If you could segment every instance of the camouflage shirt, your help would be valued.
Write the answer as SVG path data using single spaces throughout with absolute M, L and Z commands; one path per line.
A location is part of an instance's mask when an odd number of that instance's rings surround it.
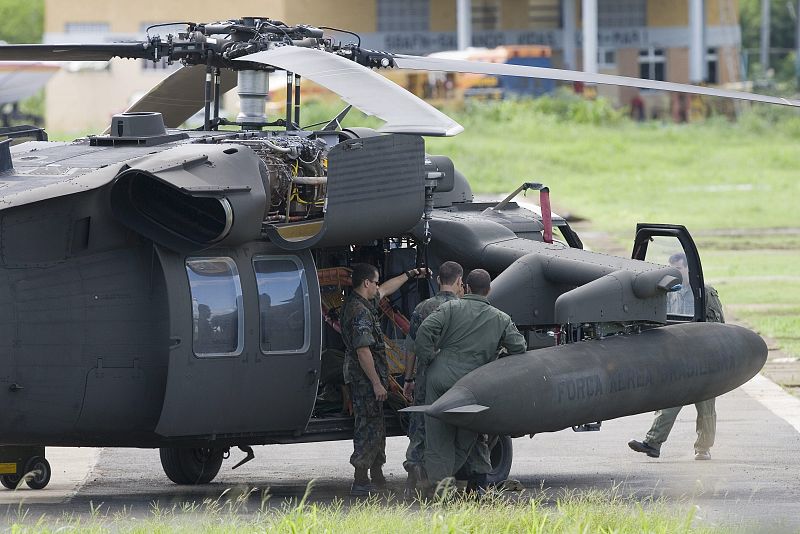
M 418 304 L 415 308 L 411 316 L 408 336 L 406 337 L 404 347 L 407 352 L 414 352 L 414 342 L 416 338 L 417 331 L 424 319 L 439 307 L 442 303 L 459 298 L 455 294 L 449 291 L 441 291 L 434 296 Z
M 377 298 L 368 301 L 353 290 L 347 298 L 342 308 L 340 323 L 343 341 L 345 345 L 344 372 L 345 383 L 369 383 L 369 379 L 361 367 L 355 350 L 362 347 L 369 347 L 375 363 L 375 368 L 382 382 L 386 385 L 388 378 L 388 366 L 383 335 L 377 310 L 379 302 Z
M 724 323 L 725 321 L 721 302 L 717 290 L 711 286 L 707 285 L 705 286 L 706 294 L 706 301 L 705 318 L 707 322 L 715 322 Z

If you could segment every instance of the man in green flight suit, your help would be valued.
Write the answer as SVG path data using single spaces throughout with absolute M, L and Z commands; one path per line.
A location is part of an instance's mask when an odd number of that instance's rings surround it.
M 475 369 L 496 359 L 500 350 L 504 347 L 510 355 L 522 353 L 526 350 L 526 342 L 508 315 L 490 305 L 487 296 L 490 290 L 491 277 L 484 269 L 474 269 L 466 278 L 466 294 L 463 298 L 444 303 L 423 321 L 418 331 L 415 346 L 417 361 L 427 363 L 426 390 L 426 403 L 432 404 L 461 378 Z M 480 458 L 483 465 L 469 465 L 478 489 L 485 489 L 486 475 L 491 469 L 488 459 L 488 450 L 483 454 L 469 454 L 478 441 L 478 433 L 456 427 L 425 415 L 425 445 L 424 462 L 429 481 L 434 484 L 454 475 L 465 463 L 469 456 L 471 463 Z
M 462 283 L 463 269 L 460 264 L 448 260 L 440 265 L 437 277 L 439 289 L 436 295 L 418 304 L 411 315 L 409 333 L 406 339 L 405 349 L 406 353 L 405 370 L 404 395 L 409 399 L 413 399 L 413 405 L 425 405 L 426 365 L 422 362 L 418 362 L 414 350 L 415 340 L 420 324 L 443 303 L 463 296 L 463 287 Z M 424 465 L 425 431 L 424 416 L 420 413 L 410 413 L 408 433 L 409 440 L 404 467 L 408 473 L 407 489 L 411 491 L 426 478 L 423 471 Z
M 656 458 L 660 457 L 660 448 L 667 439 L 682 408 L 678 406 L 657 411 L 653 422 L 643 441 L 632 440 L 627 443 L 633 451 L 644 453 L 649 457 Z M 716 422 L 715 397 L 695 404 L 697 412 L 696 427 L 697 438 L 694 445 L 695 460 L 711 460 L 710 450 L 715 440 Z M 669 258 L 670 265 L 679 269 L 683 277 L 683 286 L 680 291 L 668 295 L 667 308 L 668 313 L 687 316 L 694 316 L 694 299 L 689 280 L 688 263 L 684 253 L 676 253 Z M 716 289 L 709 285 L 705 285 L 706 300 L 705 317 L 706 322 L 725 322 L 721 302 Z
M 367 264 L 355 264 L 352 271 L 353 290 L 344 302 L 340 319 L 342 338 L 345 345 L 344 374 L 345 382 L 350 388 L 354 419 L 354 451 L 349 460 L 355 469 L 354 481 L 351 489 L 351 496 L 366 496 L 375 488 L 385 487 L 386 481 L 381 468 L 386 461 L 385 452 L 386 435 L 383 414 L 383 404 L 387 397 L 388 379 L 388 366 L 383 335 L 380 324 L 378 306 L 380 299 L 393 293 L 409 280 L 427 276 L 427 269 L 412 269 L 379 285 L 379 272 L 374 266 Z

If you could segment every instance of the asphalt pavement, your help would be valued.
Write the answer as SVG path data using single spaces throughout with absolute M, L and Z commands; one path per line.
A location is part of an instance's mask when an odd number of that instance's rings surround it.
M 695 408 L 684 408 L 658 460 L 631 451 L 627 446 L 628 439 L 643 439 L 653 417 L 650 413 L 604 422 L 600 432 L 575 433 L 570 430 L 515 439 L 511 477 L 520 481 L 529 494 L 553 500 L 565 491 L 608 490 L 646 502 L 653 496 L 685 509 L 695 505 L 697 519 L 712 524 L 743 528 L 747 531 L 797 531 L 800 527 L 800 459 L 800 400 L 783 392 L 779 387 L 760 375 L 746 385 L 718 399 L 718 431 L 711 461 L 695 461 L 693 453 Z M 252 493 L 241 513 L 253 512 L 261 505 L 263 492 L 268 490 L 271 506 L 302 497 L 310 481 L 314 481 L 311 498 L 319 503 L 341 498 L 347 502 L 352 471 L 347 461 L 352 445 L 348 441 L 310 444 L 255 447 L 256 459 L 232 472 L 231 467 L 245 455 L 236 449 L 213 483 L 199 487 L 182 487 L 171 484 L 161 470 L 158 451 L 131 449 L 48 449 L 48 454 L 54 470 L 51 484 L 44 490 L 0 491 L 0 510 L 5 509 L 7 518 L 19 517 L 20 504 L 36 517 L 43 513 L 56 517 L 65 512 L 83 515 L 98 507 L 111 513 L 124 509 L 142 517 L 150 513 L 155 501 L 162 509 L 186 503 L 231 499 L 247 491 Z M 388 439 L 386 473 L 391 488 L 400 492 L 405 478 L 402 462 L 407 441 L 403 438 Z

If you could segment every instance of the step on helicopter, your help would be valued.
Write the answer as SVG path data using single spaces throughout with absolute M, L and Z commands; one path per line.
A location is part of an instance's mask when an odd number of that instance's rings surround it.
M 342 392 L 337 309 L 347 289 L 349 266 L 362 260 L 378 266 L 384 279 L 421 265 L 435 267 L 449 259 L 493 274 L 492 303 L 509 314 L 530 342 L 528 354 L 499 360 L 462 379 L 448 405 L 429 407 L 430 415 L 494 436 L 492 481 L 504 480 L 511 468 L 512 437 L 564 429 L 597 430 L 599 421 L 707 399 L 734 389 L 756 374 L 766 360 L 766 345 L 758 335 L 741 327 L 703 322 L 705 297 L 700 256 L 687 230 L 679 225 L 638 224 L 631 259 L 588 252 L 566 220 L 550 212 L 547 186 L 526 182 L 500 203 L 475 202 L 468 181 L 447 156 L 426 154 L 424 136 L 453 136 L 464 130 L 457 122 L 375 71 L 409 69 L 492 74 L 639 87 L 797 106 L 800 102 L 704 87 L 551 69 L 392 54 L 333 39 L 328 29 L 252 17 L 211 23 L 187 23 L 184 32 L 126 43 L 0 46 L 0 61 L 98 61 L 117 57 L 183 64 L 124 113 L 113 116 L 107 132 L 67 142 L 49 142 L 42 128 L 0 130 L 0 229 L 0 482 L 7 487 L 43 488 L 51 478 L 46 446 L 158 447 L 165 476 L 179 485 L 211 482 L 234 447 L 247 454 L 233 468 L 253 458 L 253 445 L 351 439 L 352 424 Z M 300 85 L 310 79 L 384 124 L 378 129 L 340 127 L 344 112 L 319 129 L 300 128 Z M 413 306 L 436 290 L 432 279 L 408 287 L 382 306 L 389 341 L 402 338 Z M 272 119 L 265 114 L 270 72 L 286 72 L 286 116 Z M 689 283 L 695 311 L 688 316 L 669 313 L 667 296 Z M 221 95 L 237 86 L 242 110 L 235 122 L 219 116 Z M 514 201 L 516 193 L 538 189 L 542 209 L 525 209 Z M 666 264 L 667 254 L 685 253 L 690 275 Z M 387 433 L 402 435 L 402 415 L 387 414 Z M 178 127 L 201 108 L 205 119 L 199 130 Z

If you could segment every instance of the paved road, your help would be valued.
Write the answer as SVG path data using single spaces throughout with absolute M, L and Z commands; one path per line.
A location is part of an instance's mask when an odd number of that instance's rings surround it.
M 694 407 L 684 409 L 660 459 L 650 459 L 627 449 L 626 441 L 643 436 L 651 421 L 650 413 L 606 422 L 600 432 L 576 434 L 569 430 L 514 440 L 515 456 L 512 476 L 536 493 L 541 487 L 551 496 L 562 490 L 617 489 L 620 493 L 643 499 L 652 495 L 682 506 L 697 505 L 697 516 L 713 524 L 744 525 L 749 530 L 773 529 L 780 531 L 800 529 L 800 400 L 788 395 L 766 379 L 760 377 L 718 400 L 718 434 L 712 462 L 693 461 Z M 254 488 L 270 489 L 273 504 L 302 495 L 309 480 L 316 479 L 313 499 L 324 502 L 340 497 L 347 499 L 351 473 L 347 460 L 351 445 L 347 442 L 257 447 L 255 460 L 237 470 L 229 470 L 242 454 L 236 450 L 214 483 L 201 487 L 179 487 L 169 483 L 161 471 L 157 450 L 84 449 L 68 454 L 63 450 L 48 452 L 55 470 L 50 487 L 37 493 L 26 489 L 0 493 L 0 510 L 6 505 L 11 518 L 22 501 L 36 515 L 43 512 L 57 516 L 64 510 L 80 514 L 101 503 L 113 511 L 126 507 L 136 514 L 147 515 L 154 500 L 162 507 L 219 497 L 227 488 L 234 488 L 226 497 Z M 392 487 L 401 489 L 405 474 L 401 466 L 406 440 L 392 437 L 388 445 L 387 473 Z M 249 510 L 257 509 L 261 499 L 255 494 L 249 501 Z

